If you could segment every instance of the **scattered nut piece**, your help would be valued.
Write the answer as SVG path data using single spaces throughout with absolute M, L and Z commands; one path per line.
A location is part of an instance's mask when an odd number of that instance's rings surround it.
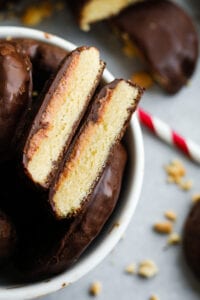
M 179 183 L 179 185 L 181 188 L 181 189 L 186 191 L 191 190 L 191 189 L 193 186 L 193 182 L 190 180 L 185 180 L 187 181 L 183 181 Z
M 173 160 L 170 164 L 165 166 L 165 169 L 167 173 L 171 180 L 173 179 L 175 183 L 178 179 L 178 182 L 184 175 L 185 177 L 186 172 L 185 168 L 181 161 L 177 160 Z
M 140 263 L 138 271 L 138 275 L 143 276 L 141 277 L 149 278 L 154 276 L 158 273 L 158 269 L 155 263 L 151 260 L 145 260 Z
M 101 282 L 97 281 L 93 283 L 92 283 L 90 287 L 89 292 L 92 296 L 97 296 L 101 293 L 102 289 L 102 285 Z
M 166 222 L 155 223 L 153 227 L 156 232 L 163 234 L 168 234 L 172 232 L 173 227 L 172 223 L 165 221 Z
M 33 26 L 39 24 L 43 19 L 51 16 L 53 12 L 53 8 L 52 4 L 48 1 L 45 1 L 40 4 L 36 5 L 30 5 L 24 12 L 21 19 L 22 23 L 29 26 Z
M 155 295 L 152 295 L 149 300 L 159 300 L 159 297 Z
M 135 265 L 136 264 L 132 263 L 130 264 L 125 268 L 125 272 L 129 274 L 135 274 Z
M 177 220 L 177 215 L 174 211 L 170 210 L 168 211 L 166 211 L 164 215 L 165 215 L 165 217 L 171 221 L 173 221 L 173 222 Z
M 141 71 L 139 72 L 138 72 L 132 75 L 131 79 L 132 81 L 133 82 L 137 84 L 142 87 L 146 88 L 147 89 L 151 87 L 152 87 L 152 86 L 154 82 L 152 78 L 147 72 Z
M 198 194 L 194 194 L 192 197 L 192 202 L 195 203 L 199 202 L 200 200 L 200 193 L 196 193 Z
M 179 234 L 175 232 L 174 232 L 169 235 L 167 243 L 170 245 L 175 245 L 180 244 L 181 240 L 181 238 Z

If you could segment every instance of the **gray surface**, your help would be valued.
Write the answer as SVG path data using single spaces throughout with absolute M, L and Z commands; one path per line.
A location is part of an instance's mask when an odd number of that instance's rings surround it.
M 45 300 L 60 300 L 73 299 L 80 300 L 92 299 L 88 294 L 88 288 L 93 280 L 100 280 L 103 285 L 103 291 L 98 300 L 128 300 L 133 299 L 137 300 L 148 299 L 152 293 L 158 294 L 161 300 L 193 300 L 200 299 L 200 287 L 198 282 L 193 278 L 183 260 L 180 246 L 175 246 L 164 250 L 166 237 L 155 234 L 152 230 L 152 225 L 155 221 L 164 220 L 163 213 L 169 209 L 175 210 L 179 216 L 175 228 L 176 232 L 181 232 L 184 219 L 189 210 L 191 203 L 191 195 L 195 192 L 200 192 L 199 179 L 199 167 L 174 150 L 153 137 L 150 133 L 144 130 L 145 160 L 145 174 L 143 188 L 138 207 L 123 240 L 119 243 L 114 251 L 95 269 L 76 283 L 58 292 L 43 298 Z M 157 87 L 147 91 L 142 101 L 141 106 L 172 125 L 178 131 L 200 143 L 200 137 L 199 133 L 200 121 L 199 117 L 200 109 L 199 97 L 200 81 L 199 77 L 200 69 L 199 65 L 190 85 L 174 97 L 167 96 Z M 60 13 L 55 17 L 42 23 L 38 28 L 61 36 L 78 45 L 86 44 L 95 45 L 101 50 L 102 57 L 107 63 L 107 67 L 115 76 L 128 78 L 137 67 L 135 61 L 127 58 L 122 54 L 120 44 L 104 24 L 98 25 L 89 33 L 80 32 L 69 14 Z M 162 166 L 175 157 L 182 159 L 188 171 L 188 177 L 194 180 L 194 190 L 187 192 L 183 192 L 173 185 L 166 184 L 166 176 Z M 159 275 L 152 279 L 144 280 L 137 277 L 124 274 L 124 267 L 131 262 L 137 263 L 146 258 L 154 259 L 159 268 Z M 192 14 L 200 12 L 200 1 L 180 1 Z M 0 23 L 3 24 L 20 24 L 14 20 Z

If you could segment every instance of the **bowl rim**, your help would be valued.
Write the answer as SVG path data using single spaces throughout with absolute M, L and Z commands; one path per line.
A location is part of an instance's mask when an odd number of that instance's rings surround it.
M 120 239 L 127 227 L 133 215 L 141 192 L 144 170 L 144 150 L 142 134 L 136 113 L 135 113 L 130 123 L 134 144 L 134 183 L 130 190 L 130 194 L 122 208 L 120 214 L 117 218 L 120 226 L 114 226 L 108 235 L 104 236 L 102 243 L 87 257 L 84 257 L 79 263 L 70 269 L 52 278 L 48 281 L 37 282 L 25 285 L 4 287 L 0 287 L 0 299 L 4 300 L 19 299 L 19 300 L 26 299 L 31 299 L 49 294 L 58 290 L 78 280 L 101 262 L 111 251 Z M 8 38 L 8 41 L 11 37 L 16 38 L 29 38 L 38 40 L 59 46 L 67 50 L 72 50 L 77 47 L 70 42 L 59 37 L 39 30 L 15 26 L 0 26 L 0 38 Z M 106 69 L 102 75 L 106 82 L 110 82 L 114 79 L 113 75 Z

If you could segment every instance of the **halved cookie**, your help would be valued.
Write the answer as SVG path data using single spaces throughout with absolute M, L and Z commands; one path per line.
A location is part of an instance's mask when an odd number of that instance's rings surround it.
M 82 206 L 92 192 L 98 180 L 101 175 L 111 153 L 114 147 L 121 139 L 128 125 L 132 114 L 136 108 L 142 92 L 142 90 L 128 81 L 118 79 L 105 86 L 97 96 L 92 105 L 91 109 L 83 126 L 76 138 L 71 149 L 66 161 L 60 171 L 55 181 L 50 190 L 50 202 L 57 218 L 63 218 L 75 215 L 80 211 Z
M 69 3 L 71 7 L 77 18 L 79 25 L 82 30 L 87 31 L 90 29 L 90 24 L 93 23 L 97 22 L 101 20 L 106 19 L 112 16 L 117 14 L 124 8 L 131 4 L 142 0 L 121 0 L 115 1 L 117 0 L 100 0 L 102 1 L 96 0 L 68 0 L 67 3 Z
M 53 80 L 43 92 L 43 101 L 32 125 L 23 152 L 23 162 L 25 171 L 34 183 L 38 184 L 43 187 L 48 188 L 51 181 L 62 158 L 63 154 L 67 149 L 86 109 L 100 80 L 105 64 L 99 59 L 99 51 L 94 47 L 82 47 L 75 50 L 65 58 Z

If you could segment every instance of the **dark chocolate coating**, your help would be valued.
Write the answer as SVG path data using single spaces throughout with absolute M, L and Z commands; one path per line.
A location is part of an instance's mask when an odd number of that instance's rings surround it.
M 125 149 L 121 145 L 117 145 L 115 150 L 89 201 L 83 210 L 82 214 L 71 220 L 71 222 L 62 221 L 46 222 L 45 221 L 32 223 L 32 226 L 23 226 L 24 230 L 21 236 L 20 246 L 16 259 L 16 263 L 18 267 L 24 275 L 27 280 L 33 280 L 48 277 L 63 271 L 78 259 L 82 253 L 99 233 L 112 212 L 117 202 L 121 187 L 122 178 L 127 157 Z
M 63 60 L 67 53 L 67 51 L 57 46 L 42 42 L 30 39 L 16 39 L 13 41 L 16 41 L 22 48 L 25 54 L 29 56 L 33 66 L 33 83 L 34 91 L 40 92 L 43 88 L 46 82 L 51 76 L 53 74 L 56 72 L 62 60 Z
M 16 237 L 16 231 L 13 224 L 12 223 L 6 214 L 1 211 L 0 212 L 0 263 L 1 265 L 4 264 L 9 261 L 15 250 L 17 238 Z
M 199 202 L 193 206 L 186 220 L 185 227 L 184 226 L 183 244 L 183 248 L 186 260 L 189 266 L 195 275 L 200 279 L 200 202 Z
M 17 45 L 5 42 L 1 42 L 0 45 L 0 113 L 0 161 L 10 158 L 11 152 L 15 150 L 12 148 L 12 142 L 15 135 L 16 129 L 21 118 L 24 112 L 30 107 L 31 101 L 32 90 L 31 69 L 31 65 L 30 61 L 28 57 L 22 53 L 21 48 Z
M 193 73 L 197 62 L 198 54 L 198 36 L 193 23 L 189 15 L 181 8 L 172 2 L 165 0 L 148 0 L 150 1 L 140 2 L 127 8 L 118 15 L 112 19 L 112 23 L 122 34 L 127 33 L 130 39 L 140 52 L 148 66 L 151 73 L 162 87 L 168 92 L 172 94 L 178 92 L 182 86 L 186 84 Z

